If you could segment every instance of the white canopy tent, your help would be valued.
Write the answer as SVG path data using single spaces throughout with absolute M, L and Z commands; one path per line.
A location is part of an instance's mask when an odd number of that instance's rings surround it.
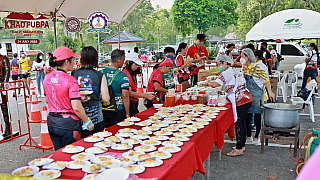
M 52 16 L 54 23 L 55 21 L 55 17 L 59 15 L 58 11 L 62 11 L 66 16 L 73 16 L 83 20 L 86 20 L 91 13 L 95 11 L 102 11 L 106 13 L 109 17 L 111 22 L 118 24 L 118 31 L 120 31 L 120 25 L 134 9 L 138 5 L 143 1 L 141 0 L 0 0 L 0 12 L 28 12 L 33 13 L 36 9 L 40 12 Z M 8 13 L 1 13 L 1 17 L 6 17 Z
M 253 41 L 270 40 L 283 39 L 287 40 L 302 39 L 311 39 L 320 38 L 320 13 L 314 11 L 303 9 L 290 9 L 275 13 L 266 17 L 260 21 L 250 30 L 246 36 L 246 41 Z

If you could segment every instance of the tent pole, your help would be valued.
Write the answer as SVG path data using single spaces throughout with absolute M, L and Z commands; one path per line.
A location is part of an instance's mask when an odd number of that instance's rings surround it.
M 53 15 L 53 19 L 54 29 L 54 39 L 55 49 L 57 49 L 57 44 L 56 29 L 56 15 L 57 9 L 55 9 L 55 11 Z
M 100 32 L 98 30 L 97 34 L 98 32 L 98 53 L 100 56 L 100 34 L 99 36 Z
M 120 50 L 120 24 L 118 24 L 118 46 Z

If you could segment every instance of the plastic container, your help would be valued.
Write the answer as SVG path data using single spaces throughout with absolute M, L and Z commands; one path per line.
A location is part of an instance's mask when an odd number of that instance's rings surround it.
M 199 91 L 197 97 L 197 103 L 200 104 L 207 104 L 207 99 L 206 92 L 204 91 Z
M 175 104 L 175 96 L 167 96 L 166 94 L 165 98 L 165 102 L 167 106 L 174 106 Z

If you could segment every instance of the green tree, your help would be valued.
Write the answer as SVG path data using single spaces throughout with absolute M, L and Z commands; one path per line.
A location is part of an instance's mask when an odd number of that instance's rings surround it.
M 237 4 L 235 0 L 175 0 L 175 1 L 172 7 L 173 21 L 177 29 L 184 35 L 191 33 L 193 29 L 197 29 L 199 33 L 204 33 L 209 30 L 210 27 L 226 27 L 232 24 L 236 24 L 238 16 L 236 12 Z

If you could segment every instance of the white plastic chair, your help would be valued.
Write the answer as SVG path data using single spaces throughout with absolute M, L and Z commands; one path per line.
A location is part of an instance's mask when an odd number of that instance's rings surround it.
M 307 85 L 307 89 L 311 91 L 306 101 L 305 101 L 300 97 L 292 97 L 291 100 L 293 105 L 301 104 L 304 105 L 302 104 L 306 104 L 309 106 L 309 110 L 310 120 L 311 118 L 312 122 L 315 122 L 314 114 L 314 110 L 312 96 L 314 94 L 315 90 L 316 87 L 317 89 L 317 83 L 314 80 L 310 81 Z
M 277 99 L 280 93 L 279 94 L 279 90 L 281 90 L 281 93 L 283 97 L 283 101 L 286 102 L 287 100 L 287 92 L 286 81 L 285 83 L 288 73 L 284 73 L 279 83 L 278 82 L 277 93 Z
M 290 74 L 290 79 L 291 81 L 288 80 L 288 86 L 291 86 L 292 94 L 291 92 L 292 96 L 292 97 L 297 95 L 297 90 L 298 74 L 295 72 L 288 74 L 288 77 Z

